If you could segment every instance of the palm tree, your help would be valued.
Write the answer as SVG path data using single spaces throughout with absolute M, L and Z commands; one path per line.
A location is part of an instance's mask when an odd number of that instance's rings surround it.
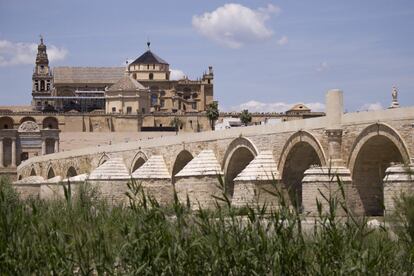
M 219 117 L 218 102 L 216 101 L 214 101 L 208 105 L 206 110 L 207 116 L 210 122 L 211 128 L 213 131 L 214 129 L 215 122 Z
M 252 121 L 252 117 L 248 110 L 246 109 L 244 110 L 240 113 L 240 121 L 246 126 Z

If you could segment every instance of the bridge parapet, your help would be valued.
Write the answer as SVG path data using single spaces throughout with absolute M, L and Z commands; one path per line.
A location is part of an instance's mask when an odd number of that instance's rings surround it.
M 160 168 L 156 169 L 155 164 L 147 163 L 152 158 L 162 158 L 164 168 L 172 178 L 162 180 L 162 186 L 175 184 L 187 191 L 197 194 L 194 187 L 202 187 L 206 183 L 211 186 L 202 188 L 205 193 L 217 194 L 219 191 L 209 189 L 219 183 L 216 176 L 200 173 L 196 175 L 184 175 L 194 158 L 207 152 L 214 157 L 217 167 L 227 184 L 226 189 L 230 196 L 234 196 L 235 205 L 238 201 L 237 196 L 239 185 L 245 180 L 236 178 L 260 160 L 264 154 L 273 159 L 275 164 L 272 171 L 278 173 L 280 181 L 294 196 L 302 200 L 307 194 L 303 180 L 306 171 L 313 165 L 323 166 L 322 171 L 334 167 L 340 167 L 342 171 L 349 171 L 354 189 L 354 207 L 368 215 L 382 214 L 381 201 L 384 197 L 381 187 L 385 173 L 391 162 L 410 163 L 414 146 L 414 107 L 398 108 L 379 111 L 361 112 L 342 114 L 342 93 L 336 90 L 327 96 L 327 116 L 302 120 L 284 122 L 273 126 L 251 126 L 219 131 L 187 134 L 143 140 L 121 144 L 70 151 L 35 157 L 23 162 L 18 168 L 19 178 L 24 179 L 36 175 L 47 179 L 52 168 L 54 176 L 68 177 L 69 170 L 78 174 L 89 174 L 109 160 L 117 158 L 122 161 L 129 177 L 145 164 L 156 174 L 161 172 Z M 152 178 L 137 178 L 143 182 L 148 182 L 148 186 L 155 187 L 156 175 Z M 127 178 L 121 181 L 125 187 Z M 114 189 L 107 193 L 116 193 Z M 100 185 L 105 185 L 103 180 Z

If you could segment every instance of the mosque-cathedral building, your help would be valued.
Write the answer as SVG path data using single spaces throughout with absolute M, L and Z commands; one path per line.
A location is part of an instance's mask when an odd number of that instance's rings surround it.
M 43 155 L 59 151 L 72 149 L 73 144 L 68 142 L 70 137 L 83 135 L 86 146 L 102 143 L 112 143 L 111 139 L 122 141 L 129 139 L 139 139 L 130 133 L 158 133 L 157 135 L 175 135 L 176 127 L 172 127 L 172 120 L 178 118 L 180 132 L 198 132 L 211 130 L 211 126 L 206 114 L 207 107 L 214 101 L 214 75 L 212 65 L 199 79 L 191 80 L 186 77 L 179 80 L 170 79 L 169 63 L 150 50 L 150 42 L 146 52 L 124 67 L 54 67 L 50 67 L 46 46 L 41 38 L 38 48 L 32 79 L 32 101 L 30 106 L 0 106 L 0 174 L 13 175 L 21 162 L 33 156 Z M 263 124 L 273 119 L 282 121 L 324 116 L 322 112 L 313 112 L 301 103 L 285 113 L 252 113 L 252 124 Z M 219 123 L 230 118 L 238 117 L 240 113 L 220 113 Z M 96 132 L 108 134 L 97 137 Z M 82 146 L 81 140 L 76 146 Z
M 52 112 L 82 112 L 103 111 L 107 114 L 125 114 L 129 115 L 144 114 L 156 112 L 204 112 L 209 104 L 213 102 L 213 81 L 214 77 L 212 67 L 198 80 L 190 80 L 186 78 L 179 80 L 170 80 L 169 64 L 150 50 L 150 45 L 148 41 L 148 50 L 125 67 L 57 67 L 50 70 L 46 47 L 42 38 L 38 50 L 33 78 L 32 105 L 34 110 Z

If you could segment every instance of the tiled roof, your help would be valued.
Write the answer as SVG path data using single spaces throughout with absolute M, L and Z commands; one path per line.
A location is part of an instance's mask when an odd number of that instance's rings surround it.
M 132 64 L 168 64 L 167 62 L 149 50 L 143 54 L 131 63 Z
M 88 83 L 95 84 L 110 84 L 114 83 L 124 76 L 125 68 L 123 67 L 55 67 L 53 70 L 54 80 L 54 84 Z
M 128 75 L 124 75 L 121 79 L 119 79 L 116 83 L 109 87 L 108 91 L 128 91 L 145 89 L 145 87 L 140 83 Z

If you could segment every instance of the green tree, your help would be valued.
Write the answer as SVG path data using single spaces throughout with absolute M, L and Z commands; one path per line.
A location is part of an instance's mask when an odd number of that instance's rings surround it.
M 246 109 L 244 110 L 240 113 L 240 117 L 239 117 L 242 123 L 246 126 L 252 121 L 252 117 L 248 110 Z
M 212 103 L 207 106 L 207 111 L 206 111 L 208 119 L 209 119 L 212 131 L 213 130 L 214 130 L 215 121 L 219 118 L 218 102 L 217 101 L 213 101 Z
M 171 126 L 175 128 L 176 134 L 178 133 L 179 129 L 183 124 L 180 118 L 179 118 L 175 116 L 172 120 L 171 119 L 170 126 Z

